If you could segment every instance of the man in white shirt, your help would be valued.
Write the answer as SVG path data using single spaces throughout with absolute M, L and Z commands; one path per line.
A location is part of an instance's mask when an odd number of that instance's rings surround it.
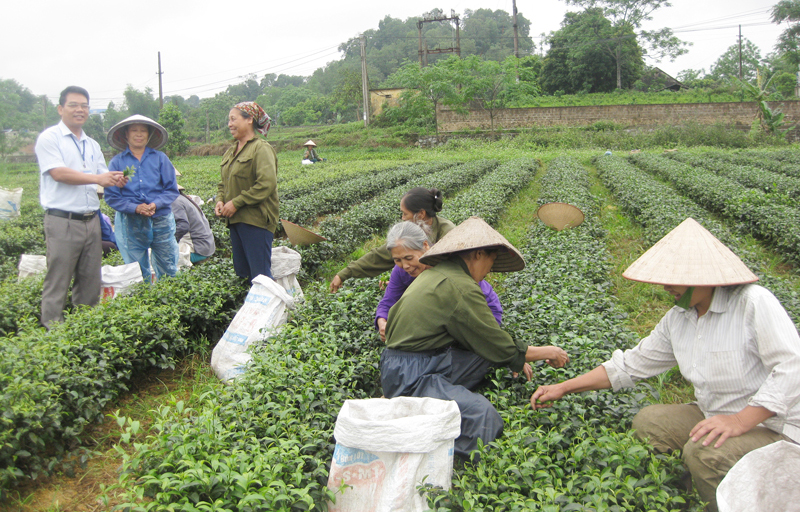
M 61 119 L 60 123 L 43 131 L 36 140 L 35 151 L 40 169 L 40 203 L 45 210 L 44 225 L 47 250 L 47 271 L 42 292 L 41 324 L 50 329 L 52 321 L 63 321 L 63 309 L 70 283 L 73 279 L 72 304 L 92 306 L 97 304 L 100 298 L 102 253 L 101 229 L 98 214 L 100 205 L 96 187 L 124 186 L 127 181 L 122 172 L 109 172 L 99 144 L 85 134 L 82 128 L 89 116 L 89 94 L 85 89 L 71 85 L 61 93 L 57 109 Z
M 659 453 L 679 449 L 702 499 L 709 503 L 707 510 L 716 511 L 716 488 L 732 466 L 748 452 L 781 440 L 800 442 L 800 337 L 792 320 L 771 292 L 752 283 L 758 279 L 729 249 L 693 219 L 687 219 L 632 264 L 622 275 L 628 279 L 662 285 L 676 300 L 676 306 L 667 313 L 651 333 L 632 349 L 615 351 L 611 359 L 587 373 L 555 385 L 540 386 L 530 398 L 533 409 L 545 407 L 567 394 L 598 389 L 632 387 L 637 381 L 657 375 L 677 365 L 684 378 L 694 386 L 696 401 L 689 404 L 661 404 L 645 407 L 634 417 L 633 426 L 639 439 L 647 439 Z

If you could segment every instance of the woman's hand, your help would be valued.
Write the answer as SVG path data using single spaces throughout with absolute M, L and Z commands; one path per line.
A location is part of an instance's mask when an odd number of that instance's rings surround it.
M 564 396 L 565 392 L 562 384 L 557 384 L 555 385 L 549 385 L 541 386 L 535 391 L 530 400 L 532 406 L 534 410 L 552 406 L 552 402 L 561 398 Z
M 216 216 L 222 216 L 222 212 L 221 211 L 224 205 L 223 201 L 219 201 L 215 204 L 214 211 Z
M 566 351 L 558 347 L 553 346 L 545 347 L 545 348 L 549 349 L 550 354 L 548 356 L 545 360 L 545 362 L 553 367 L 558 368 L 562 367 L 569 362 L 569 357 Z
M 532 369 L 531 367 L 528 363 L 524 363 L 523 369 L 523 373 L 528 381 L 531 381 L 532 377 Z M 515 378 L 519 377 L 519 372 L 512 372 L 512 376 Z
M 331 293 L 335 293 L 339 290 L 343 283 L 341 279 L 337 274 L 332 280 L 330 284 L 330 291 Z
M 233 205 L 232 201 L 229 201 L 223 205 L 220 209 L 220 215 L 225 217 L 230 218 L 237 212 L 237 208 Z
M 384 343 L 386 342 L 385 331 L 385 330 L 387 323 L 387 319 L 383 318 L 378 318 L 377 320 L 377 324 L 379 332 L 381 339 Z
M 156 207 L 155 203 L 146 204 L 148 203 L 138 204 L 135 210 L 135 213 L 141 215 L 148 217 L 152 217 L 156 211 Z

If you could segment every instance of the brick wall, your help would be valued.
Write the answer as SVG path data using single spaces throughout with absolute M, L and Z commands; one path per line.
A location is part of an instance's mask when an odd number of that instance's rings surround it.
M 504 130 L 545 126 L 574 126 L 589 125 L 598 121 L 612 121 L 624 126 L 652 127 L 666 124 L 679 125 L 689 121 L 704 124 L 720 123 L 743 128 L 749 127 L 757 112 L 758 107 L 755 102 L 721 103 L 583 106 L 571 107 L 550 107 L 499 109 L 494 112 L 494 128 Z M 489 111 L 478 109 L 471 109 L 465 116 L 445 107 L 440 109 L 437 115 L 440 133 L 473 130 L 490 130 L 491 124 Z M 771 109 L 778 108 L 786 114 L 786 124 L 800 125 L 800 101 L 770 102 Z

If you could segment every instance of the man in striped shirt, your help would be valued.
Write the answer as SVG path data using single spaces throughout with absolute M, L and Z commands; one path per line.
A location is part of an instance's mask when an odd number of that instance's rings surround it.
M 694 386 L 696 401 L 689 404 L 662 404 L 645 407 L 634 418 L 633 425 L 638 437 L 648 440 L 659 453 L 679 449 L 702 499 L 709 503 L 707 510 L 716 511 L 716 488 L 731 467 L 748 452 L 781 440 L 800 443 L 800 338 L 793 322 L 774 295 L 763 287 L 753 284 L 758 278 L 723 244 L 693 219 L 687 219 L 632 264 L 622 275 L 628 279 L 662 285 L 678 301 L 651 333 L 632 349 L 615 351 L 610 360 L 585 374 L 558 384 L 539 387 L 531 397 L 533 409 L 546 407 L 567 394 L 598 389 L 632 387 L 636 382 L 662 373 L 677 365 L 685 379 Z

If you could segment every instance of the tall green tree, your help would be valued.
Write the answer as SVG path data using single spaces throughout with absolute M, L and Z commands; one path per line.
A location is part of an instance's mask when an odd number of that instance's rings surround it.
M 793 71 L 797 72 L 800 65 L 800 0 L 782 0 L 772 7 L 771 18 L 774 23 L 779 24 L 786 23 L 787 27 L 779 36 L 775 48 L 788 61 L 795 67 Z
M 428 103 L 432 110 L 435 129 L 438 136 L 438 128 L 437 111 L 439 106 L 444 104 L 451 105 L 459 105 L 463 104 L 463 98 L 458 94 L 456 83 L 458 75 L 455 71 L 461 61 L 455 56 L 450 56 L 449 58 L 436 64 L 423 67 L 414 62 L 408 62 L 390 77 L 388 81 L 395 83 L 401 87 L 416 90 Z
M 627 26 L 627 32 L 621 32 L 604 14 L 601 8 L 590 8 L 580 12 L 567 12 L 562 23 L 562 28 L 551 34 L 548 40 L 550 47 L 543 62 L 540 84 L 545 91 L 552 94 L 560 91 L 567 94 L 582 93 L 609 92 L 617 88 L 630 87 L 642 75 L 643 67 L 642 50 L 639 45 L 635 33 Z M 602 43 L 612 44 L 612 51 Z
M 739 79 L 740 69 L 740 47 L 739 43 L 735 43 L 728 48 L 715 62 L 711 67 L 710 76 L 716 80 L 720 80 L 731 81 L 735 79 Z M 748 39 L 744 38 L 741 45 L 741 60 L 742 80 L 749 83 L 754 84 L 760 67 L 763 61 L 759 48 Z
M 173 103 L 166 103 L 159 114 L 158 121 L 167 131 L 169 135 L 168 141 L 162 150 L 171 158 L 185 152 L 188 147 L 188 143 L 184 131 L 185 121 L 179 108 Z
M 128 84 L 123 94 L 125 101 L 125 109 L 128 115 L 132 115 L 137 114 L 142 115 L 154 120 L 157 119 L 160 110 L 158 102 L 154 97 L 152 89 L 148 87 L 141 91 L 136 90 L 132 85 Z
M 643 23 L 652 19 L 652 13 L 660 8 L 672 6 L 668 0 L 565 0 L 568 5 L 580 6 L 587 10 L 599 8 L 605 17 L 611 21 L 613 30 L 610 38 L 601 38 L 596 41 L 597 45 L 614 58 L 616 65 L 616 82 L 618 90 L 623 87 L 622 73 L 623 59 L 623 48 L 626 40 L 633 34 L 645 43 L 643 47 L 647 55 L 657 60 L 668 57 L 672 60 L 688 51 L 686 43 L 677 38 L 669 27 L 651 31 L 641 29 Z

